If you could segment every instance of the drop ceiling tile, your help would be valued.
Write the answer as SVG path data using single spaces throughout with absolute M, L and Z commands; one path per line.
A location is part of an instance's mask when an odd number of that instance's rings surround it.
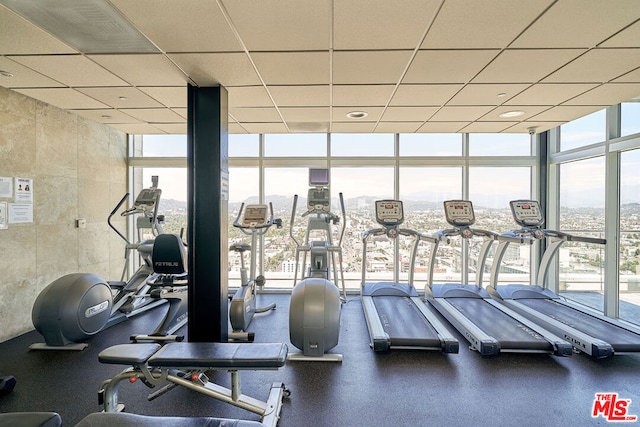
M 370 133 L 374 131 L 377 122 L 332 122 L 331 133 Z
M 403 71 L 411 56 L 412 51 L 333 51 L 333 84 L 395 84 L 400 81 Z
M 437 111 L 439 107 L 387 107 L 380 121 L 391 122 L 421 122 L 421 124 L 426 121 Z
M 553 0 L 520 2 L 497 0 L 469 1 L 460 0 L 445 2 L 421 47 L 426 48 L 503 48 L 508 46 Z M 478 32 L 478 25 L 481 21 L 483 30 Z
M 586 50 L 572 49 L 536 50 L 507 49 L 499 55 L 473 79 L 472 83 L 535 83 L 564 65 L 584 52 Z
M 410 121 L 402 122 L 385 121 L 378 123 L 375 129 L 375 133 L 414 133 L 423 125 L 424 121 L 414 122 L 408 122 Z
M 637 21 L 636 23 L 616 34 L 610 38 L 601 43 L 598 47 L 602 47 L 606 48 L 613 47 L 637 47 L 639 43 L 640 37 L 640 21 Z
M 597 84 L 550 84 L 538 83 L 530 87 L 521 93 L 505 102 L 504 105 L 558 105 L 587 91 L 597 86 Z
M 189 75 L 196 85 L 203 87 L 221 85 L 226 87 L 233 86 L 251 86 L 260 85 L 261 83 L 252 65 L 245 53 L 205 53 L 201 54 L 172 54 L 168 56 Z
M 218 52 L 241 51 L 242 47 L 234 35 L 217 3 L 209 0 L 110 0 L 125 16 L 129 20 L 159 47 L 163 52 Z
M 334 49 L 356 50 L 361 49 L 413 49 L 418 46 L 428 25 L 435 15 L 440 1 L 430 0 L 407 0 L 399 2 L 359 0 L 352 1 L 339 1 L 333 3 L 334 16 L 333 20 L 334 38 Z
M 532 106 L 512 105 L 508 106 L 505 105 L 499 106 L 489 112 L 485 115 L 478 119 L 478 121 L 508 122 L 517 122 L 526 120 L 538 114 L 551 108 L 551 105 L 543 106 Z M 523 115 L 516 118 L 511 117 L 507 118 L 502 118 L 498 115 L 510 111 L 524 111 Z
M 526 89 L 530 85 L 521 83 L 522 84 L 469 84 L 464 86 L 448 103 L 448 105 L 501 105 L 521 92 Z
M 0 85 L 9 88 L 30 88 L 45 87 L 64 87 L 64 85 L 5 57 L 0 57 L 0 70 L 6 71 L 14 75 L 11 77 L 0 76 Z
M 460 132 L 479 133 L 499 133 L 512 126 L 517 122 L 494 122 L 488 121 L 486 122 L 475 122 L 471 123 L 460 130 Z
M 249 132 L 244 128 L 240 125 L 236 123 L 230 123 L 228 124 L 229 134 L 248 134 Z M 255 132 L 258 133 L 260 132 Z
M 610 2 L 575 0 L 564 0 L 555 3 L 516 40 L 511 47 L 520 48 L 590 48 L 595 46 L 633 22 L 640 17 L 640 11 L 637 0 L 623 0 L 615 2 L 615 8 Z
M 115 109 L 87 109 L 83 110 L 69 110 L 72 112 L 80 116 L 87 118 L 96 122 L 111 125 L 118 123 L 120 124 L 127 123 L 141 123 L 143 122 L 119 111 Z
M 464 83 L 468 82 L 494 58 L 499 52 L 499 50 L 420 50 L 416 55 L 407 72 L 403 79 L 403 83 Z
M 155 123 L 154 126 L 164 132 L 168 134 L 178 135 L 183 134 L 187 135 L 187 122 L 183 123 Z
M 350 119 L 346 117 L 347 113 L 354 111 L 354 108 L 350 107 L 332 107 L 332 120 L 335 122 L 342 121 L 346 122 L 351 121 L 378 121 L 380 117 L 384 110 L 384 107 L 369 107 L 364 111 L 368 113 L 368 116 L 362 119 Z
M 81 55 L 54 55 L 50 56 L 37 55 L 33 56 L 14 56 L 9 58 L 42 74 L 46 75 L 68 86 L 74 87 L 93 86 L 127 86 L 128 84 L 124 81 L 87 58 Z
M 607 107 L 605 106 L 556 106 L 532 117 L 531 121 L 539 121 L 546 122 L 544 121 L 555 122 L 567 122 L 587 115 Z
M 630 100 L 631 99 L 640 95 L 640 83 L 631 83 L 627 84 L 623 83 L 608 83 L 595 88 L 581 95 L 567 101 L 562 105 L 613 105 Z
M 328 121 L 312 122 L 297 122 L 287 121 L 287 125 L 289 132 L 294 133 L 325 133 L 329 132 L 329 127 L 330 125 Z
M 121 111 L 135 118 L 145 122 L 156 123 L 180 123 L 186 120 L 176 113 L 168 109 L 156 108 L 127 109 L 122 108 Z
M 186 85 L 189 80 L 185 74 L 163 54 L 140 54 L 112 55 L 107 54 L 103 55 L 89 55 L 87 57 L 127 82 L 132 85 L 139 86 L 143 85 L 148 86 L 173 86 Z
M 269 86 L 268 89 L 272 96 L 275 102 L 279 107 L 300 106 L 318 107 L 319 106 L 329 106 L 330 92 L 329 85 L 307 85 L 303 86 Z
M 14 89 L 15 91 L 30 97 L 63 109 L 81 109 L 104 108 L 108 108 L 108 106 L 73 89 L 69 88 L 45 88 L 43 89 Z
M 185 108 L 187 107 L 187 86 L 173 87 L 138 87 L 139 90 L 166 106 L 176 108 L 176 107 Z
M 350 106 L 354 107 L 377 106 L 385 106 L 389 100 L 396 85 L 333 85 L 333 106 Z
M 240 124 L 243 129 L 252 134 L 262 133 L 273 134 L 277 134 L 288 133 L 287 127 L 282 122 L 276 123 L 258 123 L 242 122 Z
M 640 83 L 640 68 L 638 68 L 620 77 L 613 80 L 612 81 L 612 82 L 619 83 Z
M 330 117 L 330 111 L 328 107 L 284 107 L 280 109 L 282 116 L 286 122 L 328 122 Z
M 515 124 L 504 131 L 508 132 L 512 132 L 521 133 L 528 132 L 530 128 L 534 128 L 535 133 L 540 133 L 564 124 L 564 122 L 554 122 L 532 121 L 526 121 Z
M 229 107 L 273 107 L 273 103 L 264 87 L 265 86 L 243 86 L 241 87 L 227 87 Z
M 431 117 L 430 121 L 474 121 L 483 116 L 493 109 L 493 106 L 444 106 Z
M 172 111 L 179 115 L 186 120 L 188 116 L 188 109 L 186 108 L 172 108 Z
M 607 82 L 631 71 L 637 68 L 640 63 L 640 48 L 623 48 L 619 49 L 593 49 L 583 55 L 560 69 L 544 79 L 543 82 L 555 82 L 559 83 L 574 82 L 583 82 L 602 83 Z
M 279 0 L 262 0 L 258 2 L 250 2 L 228 1 L 223 3 L 242 40 L 249 51 L 329 50 L 329 46 L 332 12 L 330 2 L 311 0 L 297 0 L 294 7 L 290 2 L 283 2 Z
M 167 134 L 152 124 L 142 123 L 137 124 L 115 124 L 111 126 L 114 128 L 120 130 L 128 134 L 136 135 L 140 135 L 163 134 Z
M 78 88 L 77 90 L 101 102 L 114 108 L 144 108 L 161 107 L 163 105 L 136 88 L 132 87 L 92 87 L 90 88 Z
M 429 85 L 407 84 L 400 84 L 389 105 L 396 106 L 440 106 L 444 104 L 461 89 L 465 86 L 462 84 L 437 84 Z
M 469 124 L 469 122 L 460 121 L 456 121 L 440 122 L 429 121 L 417 130 L 418 133 L 456 133 Z
M 254 52 L 251 56 L 266 85 L 307 85 L 328 84 L 330 81 L 329 52 Z
M 259 123 L 273 123 L 282 121 L 282 119 L 275 108 L 271 107 L 238 107 L 234 108 L 229 108 L 229 112 L 238 122 Z
M 31 54 L 63 54 L 76 53 L 77 51 L 15 13 L 0 4 L 0 54 L 5 55 L 20 54 L 18 55 Z

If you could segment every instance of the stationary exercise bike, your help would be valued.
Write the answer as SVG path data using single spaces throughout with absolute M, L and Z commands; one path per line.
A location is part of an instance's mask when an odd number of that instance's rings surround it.
M 240 254 L 241 272 L 241 285 L 231 299 L 229 313 L 232 330 L 228 339 L 237 340 L 254 341 L 255 333 L 246 331 L 255 314 L 269 311 L 276 308 L 275 302 L 261 308 L 256 305 L 258 288 L 262 289 L 265 283 L 265 279 L 263 275 L 256 276 L 257 256 L 257 238 L 265 234 L 273 224 L 279 229 L 283 226 L 281 219 L 274 219 L 272 204 L 266 205 L 253 204 L 245 206 L 243 202 L 233 225 L 247 235 L 251 235 L 251 244 L 243 243 L 232 244 L 229 249 Z M 250 251 L 250 270 L 248 275 L 243 256 L 245 251 Z
M 339 194 L 343 220 L 338 244 L 334 245 L 332 239 L 332 227 L 340 223 L 340 217 L 332 213 L 328 169 L 313 169 L 309 169 L 309 188 L 307 203 L 308 210 L 301 217 L 309 216 L 303 244 L 299 243 L 293 235 L 294 223 L 298 195 L 294 196 L 290 230 L 290 235 L 296 246 L 296 261 L 294 277 L 295 284 L 291 296 L 289 318 L 290 341 L 295 347 L 302 350 L 302 354 L 289 354 L 289 360 L 333 361 L 342 361 L 342 355 L 325 353 L 338 344 L 340 325 L 341 304 L 347 300 L 342 265 L 342 255 L 341 244 L 345 229 L 346 215 L 342 193 Z M 332 282 L 332 271 L 334 280 L 338 279 L 336 255 L 338 255 L 342 288 L 342 299 L 337 285 Z M 324 233 L 324 239 L 310 240 L 310 236 Z M 296 283 L 300 269 L 302 280 Z M 300 267 L 300 254 L 303 254 L 303 261 Z M 307 255 L 310 263 L 307 268 Z
M 158 187 L 158 179 L 155 175 L 152 179 L 152 187 L 143 189 L 136 198 L 132 207 L 121 212 L 122 217 L 137 215 L 136 222 L 138 241 L 132 244 L 112 223 L 111 219 L 130 197 L 129 192 L 123 197 L 109 215 L 107 220 L 108 224 L 125 242 L 125 264 L 119 281 L 107 281 L 95 274 L 79 273 L 68 274 L 49 284 L 37 297 L 32 310 L 32 319 L 34 326 L 45 338 L 45 343 L 34 343 L 29 347 L 36 350 L 49 349 L 83 350 L 88 345 L 82 342 L 102 330 L 152 308 L 165 304 L 166 300 L 153 298 L 149 295 L 150 283 L 158 276 L 153 270 L 151 258 L 155 236 L 161 234 L 164 217 L 158 214 L 158 207 L 161 191 Z M 131 254 L 137 252 L 142 263 L 129 280 L 125 281 L 130 261 Z M 146 229 L 151 231 L 152 239 L 142 239 Z

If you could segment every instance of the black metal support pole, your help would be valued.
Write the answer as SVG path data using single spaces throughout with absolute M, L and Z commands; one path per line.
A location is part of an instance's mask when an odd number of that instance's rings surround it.
M 208 87 L 200 88 L 188 85 L 187 149 L 188 171 L 188 230 L 187 235 L 189 275 L 188 320 L 188 340 L 194 342 L 224 342 L 228 340 L 227 259 L 228 232 L 227 227 L 228 205 L 228 118 L 227 90 L 222 87 Z

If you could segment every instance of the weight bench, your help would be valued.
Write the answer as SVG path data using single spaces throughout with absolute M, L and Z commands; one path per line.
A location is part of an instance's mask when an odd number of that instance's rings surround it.
M 110 347 L 100 352 L 98 358 L 101 363 L 132 365 L 119 374 L 103 382 L 99 391 L 99 400 L 105 412 L 121 412 L 125 406 L 117 401 L 119 384 L 124 380 L 133 382 L 139 379 L 150 388 L 165 384 L 163 387 L 148 396 L 148 400 L 153 400 L 177 386 L 182 386 L 254 413 L 260 415 L 262 423 L 266 426 L 276 426 L 280 413 L 284 397 L 288 397 L 290 393 L 283 383 L 272 383 L 267 401 L 262 401 L 242 394 L 240 384 L 240 370 L 276 370 L 285 365 L 288 349 L 284 343 L 217 343 L 171 342 L 162 346 L 156 343 L 121 344 Z M 209 370 L 225 370 L 231 373 L 231 389 L 210 382 L 205 372 Z

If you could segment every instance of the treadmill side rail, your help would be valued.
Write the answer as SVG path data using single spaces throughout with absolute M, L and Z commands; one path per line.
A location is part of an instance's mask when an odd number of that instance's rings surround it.
M 444 298 L 429 298 L 429 302 L 451 323 L 456 327 L 470 343 L 470 348 L 477 351 L 483 356 L 491 356 L 500 354 L 500 343 L 494 338 L 487 334 L 483 331 L 457 310 Z
M 368 329 L 369 329 L 370 341 L 370 345 L 373 350 L 377 352 L 380 351 L 388 351 L 391 346 L 390 336 L 385 331 L 382 325 L 373 301 L 372 297 L 368 296 L 362 296 L 362 304 Z
M 532 330 L 539 334 L 552 345 L 554 349 L 553 354 L 557 356 L 566 357 L 572 356 L 573 352 L 573 346 L 566 337 L 561 337 L 537 323 L 502 304 L 493 300 L 487 300 L 487 302 Z
M 437 332 L 441 342 L 443 352 L 448 353 L 459 353 L 459 342 L 445 325 L 441 322 L 439 318 L 430 311 L 419 297 L 412 297 L 411 299 L 422 314 Z

